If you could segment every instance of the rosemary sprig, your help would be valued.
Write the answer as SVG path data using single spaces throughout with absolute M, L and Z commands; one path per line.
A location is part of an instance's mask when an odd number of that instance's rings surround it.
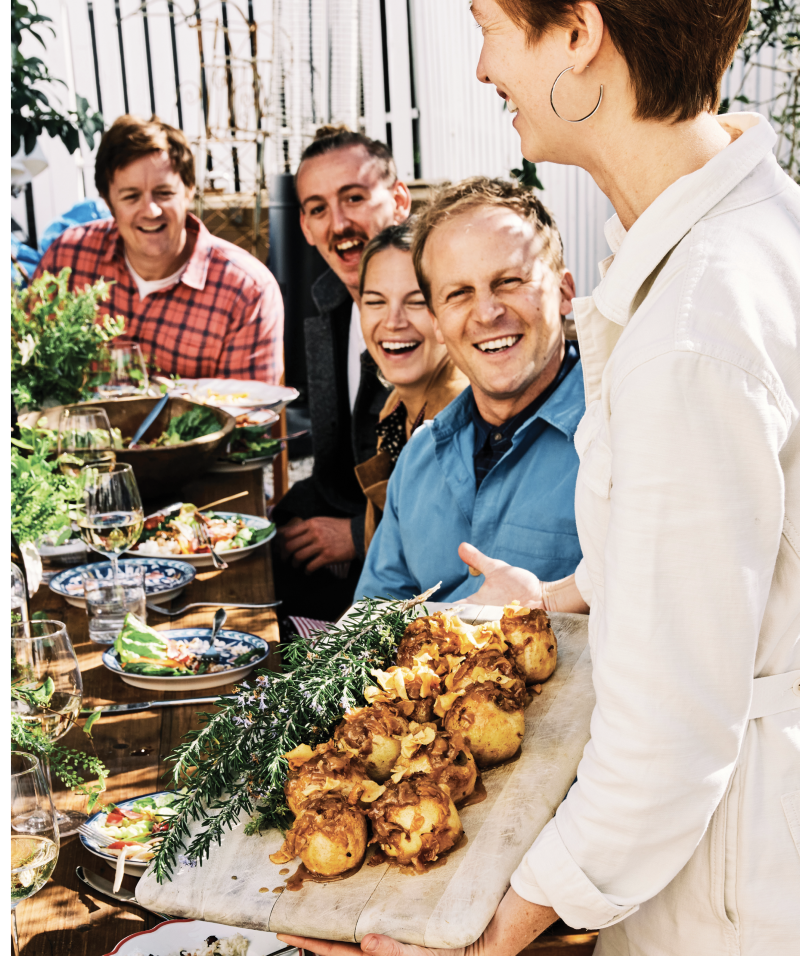
M 200 714 L 203 727 L 190 733 L 170 757 L 175 790 L 188 784 L 194 789 L 172 807 L 178 810 L 152 864 L 159 883 L 169 879 L 177 862 L 193 865 L 208 857 L 213 843 L 221 843 L 223 834 L 237 824 L 243 815 L 252 815 L 244 830 L 250 835 L 269 828 L 289 829 L 293 818 L 285 802 L 284 787 L 288 767 L 283 755 L 303 742 L 313 746 L 328 739 L 345 710 L 364 705 L 364 687 L 374 685 L 371 672 L 393 662 L 399 638 L 419 607 L 439 586 L 403 603 L 384 599 L 360 601 L 334 631 L 315 632 L 309 639 L 298 638 L 281 648 L 286 673 L 261 671 L 256 678 L 237 686 L 235 694 L 218 699 L 219 712 Z M 192 823 L 200 822 L 200 829 L 183 852 Z

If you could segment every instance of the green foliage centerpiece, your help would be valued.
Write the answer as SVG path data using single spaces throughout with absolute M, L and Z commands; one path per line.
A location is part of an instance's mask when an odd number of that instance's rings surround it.
M 108 341 L 124 332 L 124 317 L 98 316 L 99 301 L 109 298 L 109 284 L 101 280 L 81 291 L 71 291 L 68 286 L 70 270 L 66 267 L 56 276 L 45 272 L 21 293 L 12 287 L 11 298 L 11 379 L 12 395 L 17 409 L 43 407 L 45 403 L 70 404 L 90 397 L 97 385 L 101 383 L 103 373 L 92 373 L 92 366 L 103 356 Z
M 186 741 L 171 756 L 175 789 L 188 785 L 192 788 L 174 807 L 179 810 L 152 863 L 158 882 L 170 879 L 178 857 L 190 864 L 208 857 L 211 847 L 245 815 L 251 815 L 244 832 L 254 834 L 270 828 L 287 830 L 293 821 L 283 793 L 288 767 L 284 755 L 303 742 L 312 746 L 328 740 L 345 711 L 365 704 L 364 689 L 375 684 L 371 672 L 389 666 L 406 626 L 438 585 L 422 595 L 404 602 L 366 599 L 358 602 L 335 630 L 317 632 L 307 639 L 298 638 L 281 648 L 285 673 L 261 671 L 256 678 L 237 686 L 236 694 L 218 699 L 219 713 L 200 715 L 205 726 L 187 735 Z M 186 847 L 190 824 L 199 820 L 202 827 Z

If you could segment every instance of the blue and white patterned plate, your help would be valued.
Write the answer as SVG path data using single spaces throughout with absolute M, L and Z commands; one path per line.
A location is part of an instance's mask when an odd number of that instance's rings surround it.
M 97 856 L 106 861 L 115 869 L 117 864 L 117 857 L 102 847 L 110 838 L 98 829 L 96 837 L 80 833 L 79 838 L 84 847 Z M 146 797 L 156 798 L 167 794 L 173 794 L 175 791 L 160 791 L 117 802 L 115 805 L 123 810 L 133 810 L 133 803 Z M 148 862 L 125 861 L 125 873 L 140 876 L 148 866 Z M 104 824 L 108 812 L 104 810 L 91 815 L 86 822 L 87 826 L 94 829 Z
M 128 673 L 122 668 L 117 653 L 112 647 L 105 651 L 102 658 L 104 666 L 121 677 L 123 681 L 133 686 L 153 690 L 198 690 L 238 682 L 256 667 L 262 666 L 269 654 L 269 645 L 267 641 L 250 633 L 224 629 L 218 633 L 215 646 L 220 652 L 219 664 L 225 664 L 246 651 L 235 645 L 245 645 L 261 652 L 258 656 L 245 664 L 212 673 L 189 675 L 150 676 L 141 674 Z M 195 638 L 208 641 L 212 628 L 202 627 L 189 627 L 161 631 L 162 636 L 177 640 L 190 641 Z
M 156 603 L 165 603 L 181 593 L 194 579 L 197 571 L 187 562 L 160 558 L 122 558 L 119 566 L 140 566 L 144 568 L 146 597 L 150 601 Z M 94 574 L 104 574 L 110 581 L 114 575 L 110 561 L 68 568 L 53 577 L 49 583 L 50 589 L 63 597 L 72 606 L 86 608 L 82 580 L 83 570 L 91 569 Z

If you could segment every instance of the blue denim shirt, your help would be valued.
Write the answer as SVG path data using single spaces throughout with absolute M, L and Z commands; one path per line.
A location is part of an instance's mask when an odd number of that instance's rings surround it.
M 582 556 L 575 523 L 574 496 L 579 461 L 572 438 L 585 410 L 582 367 L 579 361 L 539 410 L 515 432 L 511 447 L 476 489 L 473 457 L 475 438 L 469 387 L 434 419 L 418 429 L 403 450 L 389 482 L 384 514 L 369 548 L 355 596 L 410 598 L 442 580 L 435 600 L 448 601 L 470 596 L 481 586 L 485 578 L 472 576 L 457 554 L 458 545 L 465 540 L 492 557 L 532 571 L 543 580 L 556 580 L 573 573 Z

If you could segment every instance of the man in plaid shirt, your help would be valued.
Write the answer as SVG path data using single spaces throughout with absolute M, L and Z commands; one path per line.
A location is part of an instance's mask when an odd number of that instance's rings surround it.
M 104 135 L 96 157 L 95 184 L 114 217 L 70 228 L 51 244 L 37 267 L 36 277 L 45 271 L 56 274 L 64 267 L 71 268 L 70 287 L 80 289 L 102 278 L 113 283 L 105 309 L 126 318 L 126 336 L 138 341 L 152 365 L 167 375 L 251 379 L 278 384 L 283 371 L 283 302 L 278 284 L 266 266 L 238 246 L 213 236 L 189 210 L 194 196 L 194 158 L 184 134 L 153 117 L 149 122 L 124 114 Z

